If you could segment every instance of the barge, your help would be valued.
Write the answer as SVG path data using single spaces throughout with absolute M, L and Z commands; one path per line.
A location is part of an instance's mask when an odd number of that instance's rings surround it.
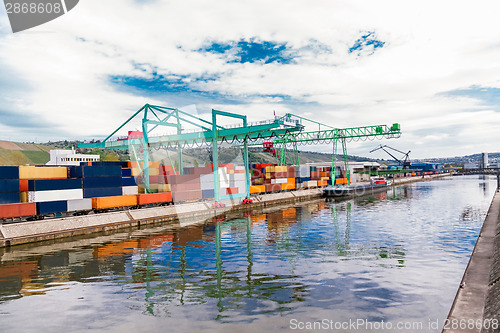
M 387 189 L 392 183 L 384 178 L 378 177 L 380 178 L 372 178 L 371 183 L 363 185 L 358 185 L 338 186 L 340 185 L 332 186 L 328 186 L 324 188 L 323 193 L 323 197 L 335 197 L 358 196 L 363 195 L 369 192 L 372 192 L 376 190 L 380 190 Z

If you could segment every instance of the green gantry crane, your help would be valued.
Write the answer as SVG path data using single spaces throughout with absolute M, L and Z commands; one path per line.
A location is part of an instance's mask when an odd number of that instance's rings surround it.
M 279 164 L 283 164 L 286 160 L 286 147 L 289 143 L 294 145 L 306 143 L 333 143 L 334 154 L 332 160 L 333 171 L 336 166 L 336 159 L 337 141 L 342 140 L 344 159 L 347 167 L 347 160 L 346 139 L 377 137 L 399 137 L 401 133 L 399 124 L 394 124 L 390 127 L 382 125 L 340 129 L 298 116 L 289 113 L 282 117 L 276 117 L 271 120 L 249 123 L 246 116 L 212 109 L 212 122 L 205 120 L 175 108 L 145 104 L 101 142 L 93 143 L 80 143 L 77 147 L 84 148 L 125 149 L 134 148 L 142 148 L 143 155 L 141 159 L 144 163 L 143 170 L 145 190 L 149 194 L 149 149 L 158 147 L 177 148 L 178 153 L 179 175 L 183 170 L 183 160 L 182 151 L 184 146 L 191 145 L 212 144 L 212 151 L 214 184 L 219 184 L 219 177 L 218 144 L 225 142 L 242 144 L 246 179 L 246 193 L 229 195 L 220 195 L 219 186 L 215 186 L 214 194 L 216 202 L 222 199 L 249 196 L 249 178 L 248 145 L 261 145 L 263 141 L 271 139 L 278 144 L 282 144 L 283 157 Z M 112 136 L 142 113 L 142 137 L 130 137 L 112 140 Z M 222 126 L 217 124 L 218 115 L 238 119 L 241 123 L 231 126 Z M 159 127 L 169 127 L 175 129 L 175 134 L 153 136 L 151 132 Z M 318 131 L 305 132 L 303 121 L 313 122 L 319 125 Z M 183 124 L 189 124 L 195 127 L 194 131 L 187 132 L 183 128 Z

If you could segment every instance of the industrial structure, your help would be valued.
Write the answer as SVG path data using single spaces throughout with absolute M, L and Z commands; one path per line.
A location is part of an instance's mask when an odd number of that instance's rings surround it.
M 149 181 L 149 175 L 150 149 L 177 149 L 178 167 L 174 172 L 179 175 L 183 175 L 183 148 L 204 145 L 211 145 L 212 151 L 213 183 L 218 184 L 220 180 L 218 150 L 219 143 L 239 144 L 243 149 L 243 162 L 245 170 L 245 193 L 231 194 L 220 194 L 218 185 L 214 187 L 214 196 L 216 201 L 227 198 L 248 197 L 250 180 L 248 157 L 248 146 L 261 146 L 265 142 L 269 150 L 273 149 L 278 165 L 286 165 L 287 159 L 298 165 L 297 145 L 310 144 L 332 144 L 333 155 L 332 159 L 331 178 L 335 178 L 338 145 L 342 145 L 342 154 L 345 170 L 349 170 L 347 158 L 347 149 L 346 142 L 354 140 L 362 140 L 378 138 L 397 138 L 401 135 L 400 124 L 367 126 L 347 128 L 337 128 L 309 119 L 288 113 L 281 117 L 249 124 L 246 116 L 218 110 L 212 110 L 212 120 L 208 121 L 192 115 L 179 109 L 146 104 L 136 112 L 101 142 L 78 144 L 83 148 L 132 149 L 138 153 L 139 166 L 143 165 L 142 176 L 147 194 L 150 190 Z M 114 135 L 137 117 L 142 117 L 142 133 L 134 132 L 126 138 L 112 139 Z M 223 126 L 218 123 L 218 117 L 228 117 L 240 121 L 237 125 Z M 153 131 L 158 128 L 175 128 L 175 135 L 155 135 Z M 318 126 L 316 130 L 306 131 L 305 126 L 308 122 Z M 291 147 L 295 153 L 295 158 L 286 155 Z M 183 126 L 195 126 L 195 131 L 186 131 Z M 346 181 L 350 184 L 350 176 L 348 172 Z

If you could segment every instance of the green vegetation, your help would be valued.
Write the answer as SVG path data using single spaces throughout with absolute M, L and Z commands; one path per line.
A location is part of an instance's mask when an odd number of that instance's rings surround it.
M 43 164 L 47 163 L 50 159 L 50 155 L 48 152 L 39 150 L 38 151 L 34 151 L 28 150 L 30 151 L 23 151 L 24 155 L 26 155 L 33 163 L 38 164 Z

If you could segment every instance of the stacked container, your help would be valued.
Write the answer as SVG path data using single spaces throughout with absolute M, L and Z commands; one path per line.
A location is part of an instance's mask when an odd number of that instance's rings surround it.
M 0 169 L 0 204 L 20 203 L 20 190 L 19 171 L 18 167 L 2 166 Z
M 21 201 L 36 204 L 36 211 L 37 215 L 68 212 L 68 200 L 79 199 L 83 198 L 81 183 L 68 182 L 68 169 L 65 167 L 49 167 L 19 166 L 19 172 L 21 196 Z

